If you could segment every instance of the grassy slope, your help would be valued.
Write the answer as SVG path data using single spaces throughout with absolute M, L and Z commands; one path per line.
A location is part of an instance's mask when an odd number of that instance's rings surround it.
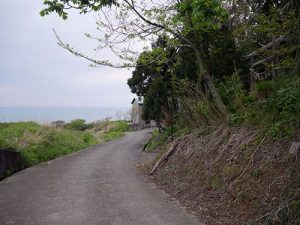
M 95 134 L 98 139 L 102 142 L 104 142 L 119 138 L 125 135 L 125 131 L 126 132 L 130 130 L 129 126 L 126 121 L 104 121 L 95 125 L 90 131 Z
M 0 147 L 7 147 L 15 149 L 21 152 L 24 163 L 24 167 L 26 167 L 50 160 L 62 156 L 88 147 L 97 144 L 98 140 L 91 134 L 87 132 L 58 128 L 42 125 L 32 122 L 23 122 L 19 123 L 9 123 L 0 125 Z
M 39 163 L 54 159 L 61 156 L 75 152 L 93 145 L 121 137 L 130 129 L 125 121 L 108 121 L 103 125 L 102 123 L 94 124 L 92 129 L 87 131 L 82 131 L 60 128 L 56 128 L 52 126 L 40 125 L 36 123 L 32 122 L 6 123 L 0 124 L 0 147 L 5 148 L 11 148 L 20 151 L 22 155 L 24 166 L 25 167 L 31 166 Z

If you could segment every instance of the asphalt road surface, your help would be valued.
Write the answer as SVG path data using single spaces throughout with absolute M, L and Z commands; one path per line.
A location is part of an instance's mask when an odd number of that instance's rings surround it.
M 171 201 L 167 194 L 160 190 L 153 184 L 147 181 L 136 169 L 136 164 L 147 135 L 146 131 L 133 132 L 118 140 L 99 145 L 77 153 L 43 164 L 26 169 L 0 182 L 0 225 L 193 225 L 200 224 L 194 216 L 188 214 L 178 203 Z

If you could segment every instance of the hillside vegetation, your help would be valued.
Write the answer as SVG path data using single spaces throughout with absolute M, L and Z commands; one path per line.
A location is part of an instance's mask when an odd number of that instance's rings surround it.
M 48 161 L 64 155 L 84 149 L 90 146 L 121 137 L 130 129 L 126 122 L 122 121 L 106 121 L 89 124 L 86 124 L 84 120 L 80 120 L 78 119 L 66 124 L 60 123 L 60 126 L 48 125 L 43 125 L 33 122 L 3 123 L 0 124 L 0 148 L 10 148 L 21 152 L 23 163 L 23 167 L 31 166 L 39 163 Z
M 300 81 L 299 76 L 294 75 L 278 77 L 272 80 L 262 81 L 255 86 L 255 91 L 251 92 L 247 91 L 235 73 L 218 87 L 230 114 L 227 118 L 218 113 L 214 106 L 202 96 L 200 91 L 189 83 L 189 91 L 182 92 L 188 95 L 178 98 L 183 101 L 180 109 L 175 113 L 173 126 L 165 129 L 162 133 L 155 131 L 145 151 L 158 152 L 157 160 L 145 167 L 145 172 L 150 175 L 154 181 L 173 196 L 177 198 L 191 210 L 195 211 L 201 221 L 207 224 L 261 224 L 276 225 L 282 224 L 295 225 L 300 223 L 300 96 Z M 196 93 L 192 98 L 189 92 Z
M 178 97 L 183 101 L 181 108 L 175 113 L 173 127 L 167 127 L 162 133 L 154 131 L 145 151 L 158 152 L 157 160 L 145 167 L 145 172 L 150 175 L 154 181 L 189 208 L 197 213 L 200 219 L 207 224 L 264 224 L 273 225 L 282 224 L 295 225 L 300 223 L 300 96 L 300 81 L 299 76 L 294 75 L 278 77 L 272 80 L 262 81 L 255 86 L 255 91 L 251 92 L 246 90 L 236 73 L 219 86 L 220 93 L 225 102 L 230 114 L 227 118 L 218 113 L 211 103 L 201 95 L 200 91 L 189 83 L 189 90 L 181 93 L 196 93 L 193 97 L 183 96 Z

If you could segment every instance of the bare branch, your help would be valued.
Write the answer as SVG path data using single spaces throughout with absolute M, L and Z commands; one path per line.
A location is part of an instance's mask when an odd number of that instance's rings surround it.
M 63 42 L 55 30 L 54 28 L 53 30 L 58 41 L 58 45 L 63 48 L 67 50 L 74 55 L 85 59 L 89 61 L 98 65 L 111 67 L 114 68 L 126 68 L 135 67 L 135 64 L 113 64 L 106 60 L 100 60 L 94 59 L 82 53 L 75 50 L 70 45 Z

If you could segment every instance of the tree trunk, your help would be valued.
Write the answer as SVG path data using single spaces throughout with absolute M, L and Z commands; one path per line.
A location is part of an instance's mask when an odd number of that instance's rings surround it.
M 205 75 L 204 73 L 204 78 L 207 84 L 209 91 L 210 91 L 215 104 L 219 111 L 225 115 L 226 117 L 228 114 L 228 112 L 225 105 L 218 92 L 218 91 L 215 86 L 211 77 L 207 72 Z
M 170 110 L 169 110 L 165 107 L 163 105 L 162 110 L 163 113 L 165 118 L 164 121 L 166 127 L 171 126 L 172 124 L 172 116 Z
M 200 80 L 204 79 L 205 82 L 209 91 L 211 94 L 214 102 L 217 108 L 220 112 L 226 116 L 228 116 L 228 112 L 225 105 L 218 92 L 213 82 L 213 80 L 206 69 L 203 64 L 203 61 L 200 54 L 199 50 L 195 49 L 196 59 L 197 57 L 197 62 L 199 69 L 199 76 Z

